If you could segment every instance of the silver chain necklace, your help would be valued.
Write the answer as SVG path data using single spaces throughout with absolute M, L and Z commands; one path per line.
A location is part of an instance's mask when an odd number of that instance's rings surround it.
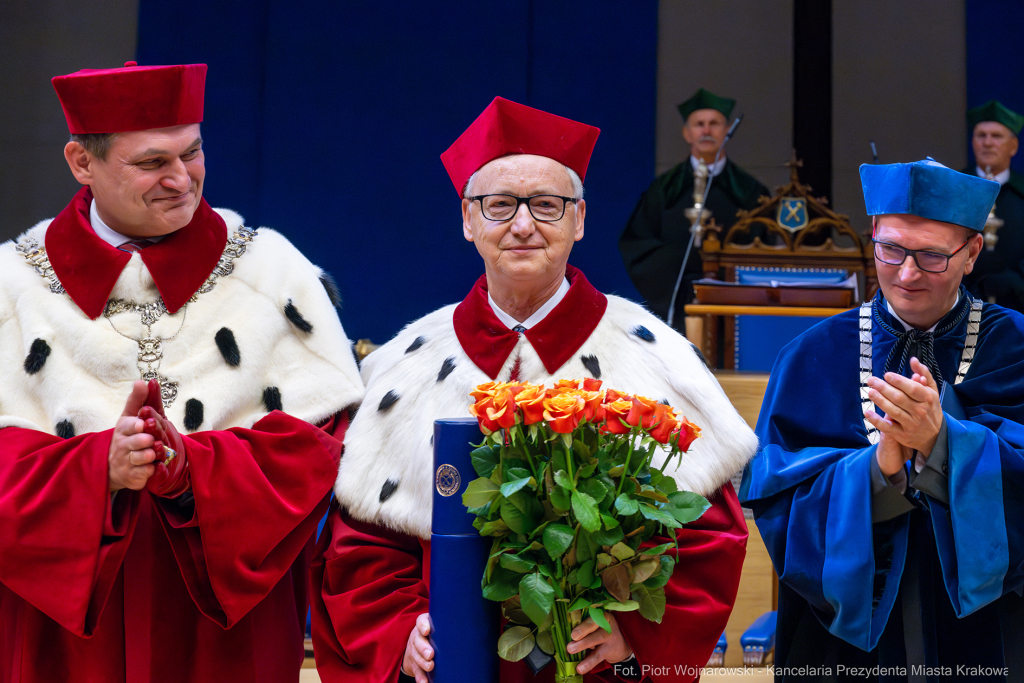
M 868 395 L 867 381 L 872 375 L 872 301 L 862 303 L 859 312 L 859 355 L 860 397 L 862 413 L 872 408 L 872 402 Z M 979 299 L 973 299 L 971 302 L 964 348 L 953 385 L 961 383 L 969 371 L 977 346 L 983 302 Z M 880 432 L 864 417 L 864 423 L 869 441 L 872 445 L 877 444 L 880 438 Z
M 108 301 L 102 314 L 108 321 L 114 331 L 121 336 L 137 343 L 139 348 L 137 361 L 142 380 L 149 381 L 155 379 L 159 382 L 161 389 L 161 397 L 165 408 L 170 406 L 178 395 L 178 384 L 159 374 L 160 365 L 163 358 L 163 342 L 172 340 L 182 331 L 187 314 L 187 303 L 182 309 L 182 318 L 180 326 L 172 336 L 163 338 L 155 336 L 152 331 L 152 326 L 167 310 L 163 301 L 142 304 L 118 299 L 113 299 Z M 146 329 L 146 335 L 140 338 L 135 338 L 121 332 L 114 324 L 111 317 L 122 312 L 139 312 L 141 320 Z
M 141 378 L 147 381 L 155 379 L 160 383 L 162 400 L 165 407 L 169 407 L 178 395 L 178 383 L 159 374 L 160 364 L 163 358 L 163 342 L 173 340 L 183 329 L 188 305 L 198 299 L 199 295 L 207 293 L 215 287 L 218 278 L 229 275 L 233 270 L 233 261 L 245 253 L 246 247 L 257 235 L 257 229 L 240 226 L 228 239 L 218 263 L 205 281 L 182 308 L 182 320 L 177 331 L 169 337 L 163 338 L 155 336 L 152 331 L 152 325 L 168 311 L 162 298 L 154 302 L 141 303 L 118 299 L 109 299 L 102 314 L 116 333 L 137 343 L 139 348 L 137 360 Z M 48 281 L 50 291 L 56 294 L 66 293 L 51 265 L 45 249 L 32 238 L 24 237 L 14 246 L 39 275 Z M 114 326 L 111 316 L 125 312 L 137 312 L 146 330 L 145 336 L 137 339 L 124 334 Z

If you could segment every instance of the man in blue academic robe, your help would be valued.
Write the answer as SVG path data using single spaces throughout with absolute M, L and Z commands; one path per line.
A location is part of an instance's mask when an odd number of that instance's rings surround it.
M 982 250 L 981 231 L 999 184 L 953 171 L 930 160 L 908 164 L 861 166 L 866 212 L 874 217 L 873 241 L 881 292 L 868 304 L 820 323 L 783 348 L 772 374 L 757 427 L 761 450 L 746 469 L 740 496 L 753 511 L 780 578 L 776 665 L 776 680 L 1002 680 L 1017 673 L 1007 658 L 1020 650 L 1021 587 L 1024 575 L 1024 318 L 1019 313 L 975 299 L 960 284 Z

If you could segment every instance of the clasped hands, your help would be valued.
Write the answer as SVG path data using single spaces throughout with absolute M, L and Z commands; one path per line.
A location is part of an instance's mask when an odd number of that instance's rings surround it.
M 593 648 L 593 652 L 577 665 L 577 673 L 584 674 L 590 671 L 602 662 L 617 663 L 629 658 L 633 653 L 617 624 L 614 614 L 609 612 L 606 616 L 612 629 L 610 633 L 603 630 L 589 617 L 573 629 L 570 635 L 572 642 L 566 647 L 570 654 Z M 416 623 L 409 636 L 401 667 L 402 672 L 415 678 L 417 683 L 427 683 L 427 672 L 433 669 L 433 650 L 428 639 L 431 627 L 428 614 L 424 613 L 417 617 Z
M 109 491 L 114 492 L 125 488 L 138 491 L 145 488 L 155 494 L 166 497 L 175 497 L 189 488 L 187 461 L 184 444 L 177 430 L 164 414 L 158 381 L 136 380 L 123 411 L 114 428 L 108 454 Z M 178 454 L 169 464 L 165 464 L 169 448 Z
M 940 405 L 938 388 L 930 370 L 916 358 L 911 358 L 910 365 L 914 374 L 910 379 L 894 373 L 886 373 L 883 380 L 872 376 L 868 380 L 868 398 L 879 408 L 885 412 L 885 418 L 870 409 L 864 413 L 865 419 L 880 431 L 880 436 L 876 456 L 880 470 L 887 478 L 896 474 L 913 455 L 915 450 L 927 458 L 934 447 L 943 422 L 943 412 Z

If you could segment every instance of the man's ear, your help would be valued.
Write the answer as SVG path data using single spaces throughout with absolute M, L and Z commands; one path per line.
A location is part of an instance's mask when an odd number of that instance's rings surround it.
M 466 240 L 472 242 L 474 241 L 473 236 L 472 225 L 471 227 L 469 212 L 473 202 L 464 198 L 462 201 L 462 206 L 463 226 L 464 236 Z
M 581 199 L 576 202 L 576 225 L 574 233 L 574 240 L 578 241 L 582 239 L 584 235 L 584 222 L 586 210 L 586 205 L 585 200 Z
M 972 235 L 968 247 L 968 257 L 965 263 L 964 275 L 970 274 L 977 259 L 984 245 L 984 239 L 982 233 L 971 230 Z
M 64 149 L 64 156 L 72 173 L 78 182 L 83 185 L 90 185 L 93 180 L 93 169 L 92 165 L 96 162 L 92 154 L 85 149 L 79 142 L 72 140 L 67 143 Z

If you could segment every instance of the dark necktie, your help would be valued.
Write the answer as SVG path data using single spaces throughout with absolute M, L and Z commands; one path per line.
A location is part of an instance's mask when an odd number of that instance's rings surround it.
M 155 243 L 148 239 L 144 239 L 142 240 L 134 240 L 123 244 L 117 247 L 120 250 L 130 253 L 138 252 Z

